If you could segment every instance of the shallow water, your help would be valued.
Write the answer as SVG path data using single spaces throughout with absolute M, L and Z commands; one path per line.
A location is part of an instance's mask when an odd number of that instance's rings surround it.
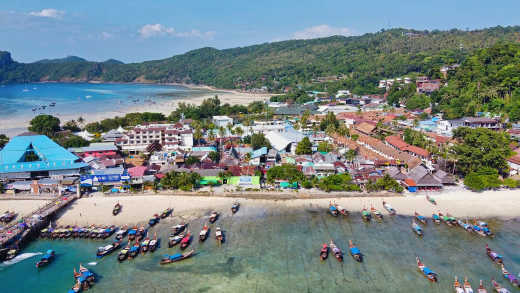
M 38 256 L 20 262 L 10 266 L 0 266 L 0 282 L 3 288 L 16 288 L 15 292 L 65 292 L 72 286 L 72 269 L 80 263 L 98 262 L 91 269 L 100 276 L 99 280 L 89 292 L 309 292 L 452 292 L 453 278 L 456 274 L 460 278 L 467 276 L 475 289 L 480 279 L 484 280 L 491 293 L 490 278 L 493 277 L 510 289 L 501 276 L 499 268 L 488 259 L 484 249 L 486 242 L 505 257 L 506 267 L 512 272 L 518 273 L 520 266 L 519 233 L 520 221 L 490 222 L 492 229 L 498 233 L 496 239 L 484 239 L 455 228 L 429 223 L 424 230 L 426 235 L 422 239 L 415 236 L 410 227 L 411 219 L 406 217 L 385 217 L 384 223 L 363 223 L 357 213 L 347 218 L 333 218 L 321 210 L 308 209 L 288 212 L 282 209 L 264 209 L 243 207 L 234 217 L 228 212 L 216 222 L 225 232 L 226 242 L 219 247 L 214 239 L 215 225 L 211 225 L 211 238 L 200 244 L 196 237 L 207 217 L 190 222 L 190 229 L 195 236 L 191 246 L 199 253 L 190 259 L 165 266 L 158 265 L 162 254 L 179 252 L 179 248 L 167 248 L 168 228 L 179 221 L 166 220 L 153 228 L 163 240 L 163 246 L 156 251 L 122 263 L 117 262 L 116 253 L 100 260 L 95 259 L 96 248 L 109 241 L 71 240 L 38 240 L 29 245 L 24 252 L 42 252 L 49 248 L 56 250 L 58 255 L 55 262 L 38 272 L 34 266 Z M 319 261 L 319 250 L 322 243 L 332 239 L 346 252 L 349 238 L 356 243 L 365 256 L 364 263 L 357 263 L 346 253 L 344 264 L 339 263 L 331 256 L 324 262 Z M 432 284 L 416 271 L 415 255 L 420 255 L 427 265 L 439 274 L 439 284 Z

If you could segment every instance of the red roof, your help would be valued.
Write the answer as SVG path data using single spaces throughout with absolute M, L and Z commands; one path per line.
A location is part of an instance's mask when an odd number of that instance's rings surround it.
M 408 147 L 408 144 L 404 141 L 398 136 L 394 135 L 393 135 L 385 138 L 385 141 L 391 145 L 403 151 Z
M 407 186 L 412 187 L 413 187 L 417 186 L 414 180 L 410 178 L 408 178 L 404 180 L 404 182 Z
M 128 173 L 129 173 L 131 177 L 143 177 L 145 173 L 148 168 L 144 166 L 137 166 L 128 169 Z
M 430 155 L 428 151 L 422 148 L 416 146 L 410 145 L 409 144 L 406 148 L 406 150 L 408 150 L 410 152 L 423 157 L 429 157 L 429 155 Z

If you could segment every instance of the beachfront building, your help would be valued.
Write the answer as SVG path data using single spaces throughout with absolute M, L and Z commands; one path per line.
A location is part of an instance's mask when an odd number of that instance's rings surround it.
M 237 127 L 241 127 L 243 131 L 242 137 L 246 136 L 250 136 L 256 133 L 261 133 L 265 134 L 272 131 L 279 132 L 284 132 L 293 127 L 289 122 L 281 120 L 271 120 L 269 121 L 254 121 L 252 126 L 237 125 Z
M 68 176 L 78 176 L 83 169 L 87 168 L 87 164 L 83 162 L 80 158 L 63 148 L 46 136 L 29 133 L 12 138 L 9 142 L 0 152 L 0 178 L 9 180 L 47 178 L 62 179 Z
M 226 127 L 229 125 L 233 125 L 233 118 L 231 118 L 227 116 L 213 116 L 212 121 L 213 119 L 213 122 L 217 128 L 220 127 Z
M 190 150 L 193 146 L 193 133 L 191 128 L 184 124 L 176 123 L 174 124 L 154 124 L 138 125 L 126 133 L 123 137 L 116 140 L 116 145 L 124 151 L 127 151 L 131 153 L 137 153 L 141 152 L 145 153 L 149 152 L 149 146 L 159 144 L 162 150 L 173 151 L 178 149 L 185 150 Z

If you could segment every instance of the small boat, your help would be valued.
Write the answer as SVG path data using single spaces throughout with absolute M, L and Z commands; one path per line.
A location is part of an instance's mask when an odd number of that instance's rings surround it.
M 147 237 L 142 241 L 141 245 L 141 249 L 140 250 L 142 254 L 143 252 L 143 254 L 147 252 L 148 252 L 149 248 L 150 239 L 151 238 Z
M 432 215 L 432 219 L 435 224 L 440 224 L 441 222 L 441 216 L 440 218 L 439 214 L 437 214 L 433 213 Z
M 185 249 L 190 245 L 191 241 L 191 232 L 190 234 L 189 230 L 182 240 L 180 242 L 180 246 L 181 250 L 183 250 Z
M 109 245 L 107 245 L 103 247 L 99 247 L 96 254 L 98 258 L 101 258 L 111 253 L 117 249 L 121 246 L 121 242 L 117 241 Z
M 353 244 L 352 240 L 349 240 L 349 251 L 352 257 L 358 262 L 362 262 L 363 260 L 363 256 L 360 250 Z
M 329 249 L 328 245 L 324 243 L 320 251 L 320 258 L 322 261 L 328 258 L 329 250 Z
M 160 220 L 160 216 L 157 214 L 155 214 L 149 221 L 149 226 L 153 226 L 157 224 Z
M 118 261 L 122 262 L 123 261 L 128 257 L 130 249 L 131 249 L 130 245 L 128 245 L 120 251 L 118 255 Z
M 116 203 L 116 205 L 114 207 L 112 212 L 114 216 L 115 216 L 121 212 L 122 207 L 120 203 Z
M 145 228 L 143 227 L 145 226 L 141 226 L 137 231 L 136 235 L 136 239 L 137 241 L 141 241 L 146 235 L 147 232 Z
M 115 235 L 116 240 L 122 240 L 126 235 L 127 233 L 128 235 L 128 230 L 126 226 L 121 227 L 116 233 L 116 237 Z
M 437 282 L 437 274 L 427 267 L 421 262 L 419 257 L 416 257 L 417 266 L 419 271 L 430 281 L 433 282 Z
M 57 104 L 55 102 L 51 102 L 49 105 L 49 107 L 53 107 Z
M 185 235 L 184 234 L 180 234 L 176 235 L 171 234 L 169 238 L 168 246 L 171 248 L 172 247 L 180 243 L 182 239 L 183 239 Z
M 434 198 L 433 198 L 428 195 L 426 195 L 426 199 L 431 203 L 435 205 L 437 204 Z
M 445 219 L 446 217 L 446 220 L 450 222 L 453 226 L 456 226 L 457 224 L 458 223 L 456 218 L 454 217 L 449 213 L 447 213 Z
M 210 216 L 209 221 L 211 223 L 215 223 L 217 220 L 219 216 L 219 213 L 215 211 L 213 211 Z
M 459 281 L 458 280 L 458 279 L 455 275 L 455 277 L 454 286 L 453 284 L 455 291 L 455 293 L 465 293 L 463 288 Z
M 187 224 L 179 224 L 177 225 L 173 227 L 172 226 L 172 231 L 174 235 L 177 235 L 184 231 L 187 226 Z
M 18 253 L 18 250 L 14 248 L 10 249 L 9 249 L 6 255 L 5 260 L 7 261 L 12 259 L 15 258 Z
M 160 262 L 161 265 L 168 264 L 176 262 L 181 261 L 190 257 L 194 255 L 194 250 L 192 250 L 188 252 L 182 254 L 178 253 L 170 256 L 171 255 L 164 255 Z
M 417 235 L 421 237 L 423 236 L 423 232 L 421 226 L 416 223 L 415 220 L 412 223 L 412 229 Z
M 471 285 L 468 280 L 466 276 L 465 278 L 463 287 L 464 289 L 464 293 L 472 293 L 474 292 L 471 286 Z
M 332 240 L 331 240 L 329 245 L 331 249 L 332 252 L 338 261 L 341 262 L 343 261 L 343 254 L 340 248 L 337 247 Z
M 383 219 L 383 215 L 380 211 L 376 209 L 372 206 L 371 207 L 371 214 L 373 214 L 375 218 L 379 221 L 382 221 Z
M 71 290 L 69 290 L 69 293 L 73 293 L 71 292 L 77 293 L 81 291 L 82 287 L 80 280 L 77 280 L 76 284 L 73 286 Z
M 390 215 L 396 215 L 396 211 L 391 205 L 384 201 L 383 202 L 383 207 L 388 211 Z
M 235 202 L 232 206 L 231 208 L 232 214 L 236 214 L 234 213 L 238 212 L 239 208 L 240 208 L 240 204 L 239 202 Z
M 361 215 L 363 220 L 367 222 L 370 222 L 371 218 L 371 215 L 366 208 L 363 208 Z
M 336 209 L 340 212 L 339 213 L 343 215 L 344 216 L 348 216 L 349 214 L 348 210 L 340 205 L 335 204 Z
M 170 215 L 172 215 L 170 214 L 174 211 L 173 210 L 172 208 L 168 208 L 162 212 L 160 217 L 162 218 L 160 219 L 164 219 Z
M 128 258 L 131 259 L 135 258 L 138 254 L 140 250 L 140 245 L 138 241 L 137 240 L 133 246 L 132 245 L 128 253 Z
M 16 218 L 17 214 L 14 212 L 6 211 L 4 214 L 0 215 L 0 222 L 7 223 L 11 222 L 12 220 Z
M 491 279 L 492 284 L 494 288 L 495 292 L 500 293 L 510 293 L 510 291 L 505 288 L 504 288 L 493 279 Z
M 217 242 L 220 244 L 222 244 L 224 241 L 224 234 L 220 227 L 217 227 L 216 230 L 215 234 Z
M 484 281 L 480 280 L 479 288 L 478 289 L 478 293 L 487 293 L 487 289 L 484 287 L 483 282 Z
M 462 228 L 468 232 L 474 231 L 473 230 L 470 224 L 466 223 L 459 219 L 458 218 L 457 223 L 461 228 Z
M 497 253 L 497 252 L 490 249 L 487 243 L 486 245 L 486 252 L 488 256 L 491 260 L 497 264 L 503 264 L 503 257 Z
M 508 272 L 505 268 L 504 264 L 501 265 L 501 270 L 504 277 L 507 280 L 514 286 L 516 287 L 520 287 L 520 285 L 519 281 L 515 275 Z
M 154 234 L 154 238 L 150 240 L 149 246 L 149 250 L 150 252 L 154 252 L 157 248 L 158 244 L 157 234 L 156 231 Z
M 52 250 L 47 250 L 46 254 L 36 263 L 36 268 L 40 268 L 45 266 L 47 265 L 54 260 L 55 254 L 56 253 Z
M 203 242 L 204 241 L 207 239 L 209 232 L 209 227 L 208 225 L 204 225 L 201 231 L 200 232 L 199 237 L 199 241 Z
M 339 213 L 337 209 L 333 204 L 329 204 L 329 212 L 332 216 L 336 217 L 340 214 Z
M 427 223 L 427 218 L 423 216 L 416 212 L 414 212 L 414 213 L 416 220 L 426 225 Z
M 128 240 L 131 241 L 135 240 L 137 235 L 137 227 L 135 227 L 131 229 L 128 232 Z
M 442 222 L 443 222 L 447 225 L 451 227 L 453 226 L 452 222 L 449 219 L 449 217 L 440 212 L 438 214 Z
M 476 222 L 478 221 L 474 220 L 473 230 L 479 235 L 493 238 L 495 236 L 490 230 L 487 223 L 482 221 Z

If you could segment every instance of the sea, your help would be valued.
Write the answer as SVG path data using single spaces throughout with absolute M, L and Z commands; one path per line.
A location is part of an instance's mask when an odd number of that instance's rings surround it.
M 211 224 L 211 238 L 200 244 L 197 238 L 200 228 L 208 221 L 209 211 L 199 218 L 189 222 L 189 228 L 195 236 L 190 247 L 198 253 L 190 259 L 167 265 L 159 265 L 162 255 L 180 252 L 178 247 L 168 248 L 167 239 L 171 227 L 182 220 L 176 217 L 166 219 L 148 230 L 150 235 L 156 232 L 161 240 L 161 246 L 158 250 L 121 263 L 117 261 L 117 252 L 98 260 L 95 255 L 97 247 L 108 244 L 112 240 L 36 240 L 26 247 L 21 255 L 13 262 L 0 265 L 1 292 L 66 292 L 73 284 L 72 272 L 81 263 L 98 275 L 97 282 L 88 292 L 323 292 L 453 292 L 453 282 L 455 275 L 462 279 L 466 276 L 476 291 L 481 278 L 489 291 L 492 292 L 490 281 L 493 277 L 506 288 L 514 290 L 503 278 L 497 265 L 490 261 L 485 252 L 486 243 L 502 255 L 508 270 L 516 274 L 520 271 L 520 220 L 501 221 L 489 220 L 490 228 L 497 234 L 495 239 L 484 238 L 466 232 L 459 228 L 429 223 L 424 227 L 425 237 L 419 238 L 411 230 L 411 218 L 403 216 L 386 216 L 383 222 L 363 222 L 359 214 L 351 214 L 349 218 L 329 216 L 324 209 L 310 207 L 299 209 L 249 207 L 244 204 L 236 215 L 226 211 L 216 224 Z M 344 263 L 340 263 L 331 255 L 325 262 L 318 259 L 322 243 L 327 243 L 332 239 L 345 253 Z M 415 256 L 420 256 L 425 264 L 439 275 L 439 283 L 431 283 L 418 272 L 415 261 Z M 55 261 L 43 269 L 35 269 L 35 263 L 47 249 L 54 249 L 57 254 Z M 364 262 L 356 263 L 348 253 L 348 240 L 353 240 L 364 255 Z M 226 240 L 221 246 L 216 243 L 214 236 L 216 226 L 222 227 Z
M 171 101 L 196 95 L 207 94 L 208 91 L 200 89 L 193 89 L 181 86 L 150 84 L 113 84 L 91 83 L 28 83 L 21 84 L 0 85 L 0 130 L 12 128 L 10 121 L 28 121 L 33 117 L 40 114 L 48 114 L 60 117 L 70 117 L 76 119 L 83 115 L 107 112 L 116 112 L 139 107 L 142 111 L 146 111 L 147 106 Z M 55 102 L 55 106 L 48 106 Z

